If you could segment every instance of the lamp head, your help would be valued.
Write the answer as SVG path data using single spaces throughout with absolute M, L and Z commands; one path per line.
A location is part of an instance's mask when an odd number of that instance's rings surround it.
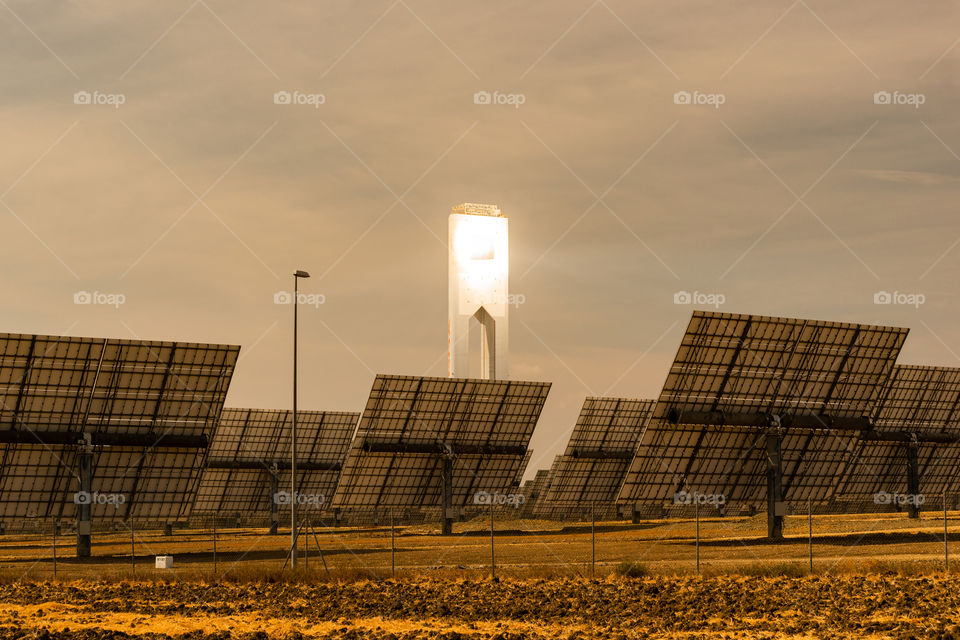
M 293 275 L 297 278 L 309 278 L 310 274 L 308 272 L 301 270 L 297 270 Z

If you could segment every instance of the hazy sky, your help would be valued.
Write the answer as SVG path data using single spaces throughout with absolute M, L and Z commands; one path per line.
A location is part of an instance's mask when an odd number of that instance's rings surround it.
M 511 221 L 511 288 L 526 300 L 511 316 L 512 377 L 555 383 L 533 443 L 536 452 L 528 476 L 562 450 L 585 394 L 656 397 L 692 308 L 673 301 L 677 291 L 722 295 L 720 310 L 911 326 L 902 361 L 955 366 L 960 358 L 956 273 L 960 263 L 960 121 L 960 9 L 948 2 L 629 2 L 625 0 L 292 2 L 140 2 L 0 0 L 0 213 L 3 331 L 235 343 L 244 347 L 227 403 L 233 406 L 287 407 L 290 400 L 291 308 L 273 303 L 275 293 L 290 290 L 294 268 L 312 272 L 303 289 L 324 303 L 301 308 L 301 407 L 360 411 L 375 373 L 446 375 L 446 224 L 451 206 L 464 201 L 498 203 Z M 123 295 L 123 304 L 74 304 L 79 291 Z M 873 303 L 879 291 L 923 295 L 920 305 Z M 474 94 L 497 93 L 503 104 L 476 104 Z M 275 104 L 274 95 L 284 90 L 304 104 Z M 75 104 L 76 92 L 89 92 L 91 104 Z

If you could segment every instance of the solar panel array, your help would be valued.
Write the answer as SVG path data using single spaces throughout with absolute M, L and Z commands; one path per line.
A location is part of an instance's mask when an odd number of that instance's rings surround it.
M 695 311 L 657 401 L 587 397 L 564 453 L 522 489 L 539 514 L 613 504 L 670 504 L 678 491 L 723 495 L 728 504 L 759 506 L 768 501 L 768 435 L 778 436 L 784 501 L 864 502 L 881 493 L 907 493 L 907 451 L 916 451 L 922 494 L 960 491 L 960 436 L 960 369 L 894 365 L 909 330 L 893 327 Z M 93 502 L 93 519 L 179 520 L 197 513 L 270 513 L 274 472 L 281 491 L 289 487 L 289 411 L 221 408 L 240 348 L 225 345 L 0 334 L 0 518 L 75 518 L 80 442 L 92 433 L 94 492 L 124 497 L 119 504 Z M 428 509 L 441 505 L 444 464 L 452 464 L 453 506 L 470 506 L 476 494 L 516 490 L 532 454 L 527 447 L 550 389 L 549 383 L 379 375 L 363 413 L 298 412 L 298 491 L 323 497 L 323 507 L 363 509 Z M 917 443 L 904 440 L 912 432 L 921 436 Z M 212 439 L 209 450 L 195 442 Z
M 897 365 L 884 388 L 873 414 L 873 421 L 877 429 L 888 432 L 901 431 L 960 437 L 960 369 L 955 368 Z M 838 499 L 854 502 L 863 502 L 882 492 L 907 493 L 905 443 L 864 441 L 858 443 L 851 463 L 844 469 L 839 481 Z M 936 443 L 918 443 L 917 447 L 920 478 L 919 492 L 931 497 L 940 494 L 945 490 L 954 491 L 960 489 L 957 472 L 960 467 L 960 444 Z
M 640 445 L 627 474 L 619 498 L 622 503 L 670 502 L 678 491 L 722 494 L 731 502 L 760 504 L 766 497 L 766 468 L 764 432 L 750 426 L 716 426 L 684 423 L 682 416 L 694 412 L 719 416 L 758 414 L 846 418 L 869 417 L 909 331 L 901 328 L 696 311 L 692 317 Z M 832 495 L 841 464 L 853 454 L 857 432 L 810 433 L 787 431 L 782 440 L 783 475 L 786 499 L 826 500 Z M 670 419 L 679 414 L 679 425 Z
M 332 506 L 350 508 L 381 508 L 432 507 L 441 505 L 443 457 L 431 448 L 459 451 L 488 448 L 512 452 L 508 454 L 455 453 L 453 460 L 453 506 L 471 505 L 474 494 L 481 491 L 491 493 L 507 491 L 516 479 L 530 438 L 541 412 L 550 387 L 550 383 L 377 375 L 341 475 Z M 378 445 L 391 451 L 370 451 Z
M 537 500 L 542 498 L 546 489 L 549 478 L 549 469 L 539 469 L 536 473 L 534 478 L 524 483 L 522 491 L 526 498 L 528 504 L 532 504 Z
M 242 514 L 268 514 L 272 509 L 274 486 L 272 476 L 276 473 L 278 491 L 289 492 L 290 484 L 289 467 L 292 412 L 288 410 L 226 408 L 223 413 L 211 446 L 194 507 L 195 513 Z M 312 498 L 299 504 L 298 510 L 320 510 L 326 507 L 336 488 L 340 469 L 353 436 L 360 414 L 343 412 L 297 411 L 298 493 Z M 278 504 L 280 512 L 289 512 L 289 505 L 282 501 Z M 316 466 L 330 466 L 324 470 Z
M 606 506 L 614 502 L 640 438 L 652 412 L 654 401 L 619 398 L 587 397 L 584 402 L 564 454 L 559 457 L 552 472 L 551 484 L 544 500 L 544 505 L 569 507 Z
M 188 516 L 205 450 L 194 447 L 154 447 L 163 437 L 212 437 L 239 352 L 238 346 L 15 334 L 0 334 L 0 426 L 4 443 L 0 445 L 0 518 L 44 517 L 73 518 L 77 512 L 73 494 L 79 490 L 77 443 L 85 432 L 116 441 L 138 437 L 146 444 L 134 446 L 95 446 L 93 452 L 93 493 L 123 497 L 121 502 L 92 502 L 93 519 L 173 520 Z

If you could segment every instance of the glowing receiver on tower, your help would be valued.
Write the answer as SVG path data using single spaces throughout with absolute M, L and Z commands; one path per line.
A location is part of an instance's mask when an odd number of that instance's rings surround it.
M 508 378 L 507 350 L 508 338 L 507 320 L 508 310 L 508 220 L 496 205 L 466 203 L 454 207 L 449 218 L 449 295 L 448 348 L 449 376 L 454 377 L 470 377 L 471 333 L 477 331 L 480 335 L 479 363 L 481 379 Z

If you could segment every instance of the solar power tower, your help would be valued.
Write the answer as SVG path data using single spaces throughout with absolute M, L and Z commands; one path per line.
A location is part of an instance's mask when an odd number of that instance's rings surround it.
M 372 510 L 441 507 L 444 534 L 451 533 L 453 520 L 466 505 L 475 503 L 478 495 L 508 491 L 513 487 L 550 387 L 549 383 L 510 381 L 377 375 L 347 457 L 333 502 L 334 507 Z
M 15 334 L 0 335 L 0 518 L 77 519 L 77 557 L 90 556 L 92 520 L 172 522 L 188 517 L 207 446 L 217 424 L 239 352 L 239 346 Z
M 339 474 L 359 418 L 360 413 L 308 411 L 298 411 L 297 496 L 289 496 L 290 436 L 291 411 L 242 408 L 225 408 L 208 453 L 193 511 L 199 514 L 269 517 L 271 533 L 276 533 L 282 512 L 289 513 L 290 502 L 295 501 L 300 514 L 318 513 L 328 507 L 339 479 Z
M 837 498 L 848 501 L 906 508 L 911 517 L 918 517 L 921 505 L 930 498 L 940 496 L 946 491 L 958 491 L 960 463 L 960 369 L 954 368 L 897 365 L 883 390 L 873 414 L 874 432 L 866 435 L 857 445 L 851 461 L 839 480 Z
M 542 503 L 549 508 L 588 508 L 605 512 L 615 505 L 617 496 L 628 467 L 634 456 L 641 435 L 653 410 L 654 401 L 620 398 L 586 397 L 564 453 L 556 462 L 550 482 L 550 486 Z
M 729 503 L 756 504 L 766 500 L 769 538 L 781 538 L 787 498 L 822 502 L 834 494 L 838 477 L 862 433 L 872 431 L 871 415 L 909 330 L 903 328 L 697 311 L 692 317 L 621 490 L 618 501 L 631 505 L 676 503 L 711 496 Z

